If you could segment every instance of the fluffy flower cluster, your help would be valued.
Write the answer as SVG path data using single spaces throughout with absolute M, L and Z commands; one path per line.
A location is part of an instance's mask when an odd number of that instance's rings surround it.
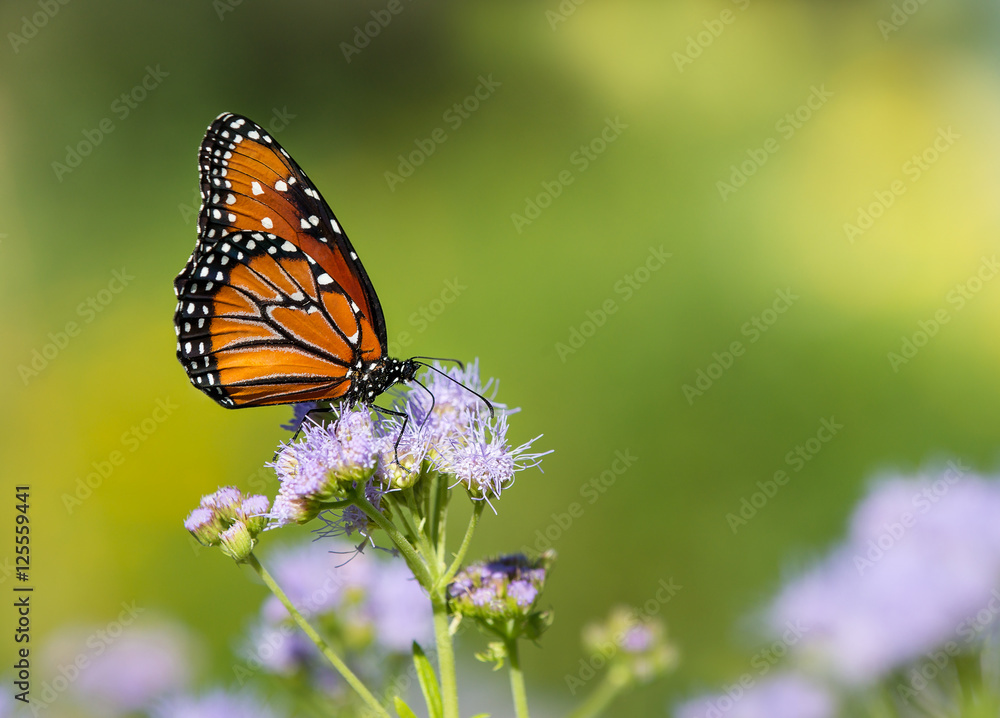
M 327 425 L 306 421 L 301 428 L 303 439 L 283 446 L 273 465 L 282 483 L 271 515 L 278 525 L 308 522 L 328 503 L 344 499 L 359 486 L 365 486 L 366 498 L 377 507 L 384 493 L 410 487 L 428 470 L 454 477 L 455 485 L 463 485 L 473 499 L 491 501 L 513 483 L 515 472 L 538 465 L 543 454 L 529 451 L 538 437 L 512 449 L 507 440 L 509 414 L 514 413 L 501 404 L 487 404 L 480 395 L 492 397 L 495 393 L 496 381 L 481 382 L 477 362 L 463 369 L 435 367 L 420 378 L 428 390 L 418 387 L 408 392 L 395 409 L 401 414 L 374 422 L 367 407 L 343 409 L 335 421 Z M 345 532 L 367 533 L 367 520 L 357 508 L 345 512 L 340 523 Z
M 238 561 L 246 559 L 253 547 L 260 532 L 267 527 L 269 512 L 269 500 L 263 495 L 244 496 L 236 487 L 222 487 L 212 494 L 203 497 L 198 507 L 191 512 L 183 524 L 201 544 L 208 546 L 221 545 L 223 552 Z
M 855 511 L 847 541 L 820 564 L 784 588 L 769 612 L 770 623 L 780 632 L 789 621 L 796 621 L 808 628 L 794 649 L 800 659 L 850 685 L 871 683 L 951 640 L 965 651 L 978 649 L 978 613 L 997 605 L 1000 572 L 1000 484 L 969 475 L 954 467 L 939 476 L 916 479 L 896 478 L 879 484 Z
M 549 616 L 535 608 L 555 555 L 548 552 L 535 561 L 521 554 L 508 555 L 474 563 L 460 570 L 447 589 L 453 614 L 474 618 L 488 629 L 511 638 L 523 634 L 536 639 L 549 624 Z
M 825 718 L 838 714 L 838 686 L 855 695 L 881 681 L 895 681 L 890 692 L 900 705 L 921 704 L 932 695 L 961 694 L 960 688 L 943 683 L 929 690 L 933 678 L 954 675 L 955 669 L 939 662 L 970 658 L 977 667 L 985 639 L 996 632 L 997 607 L 1000 598 L 1000 482 L 973 476 L 961 465 L 951 464 L 945 472 L 916 478 L 895 477 L 878 483 L 854 511 L 847 539 L 808 572 L 786 585 L 765 613 L 770 633 L 777 638 L 791 626 L 798 627 L 793 641 L 786 641 L 791 666 L 772 680 L 756 684 L 736 701 L 726 694 L 694 700 L 676 714 L 682 718 L 701 718 L 722 712 L 731 718 L 790 717 Z
M 356 484 L 367 482 L 374 472 L 387 442 L 385 436 L 377 435 L 368 410 L 344 411 L 335 422 L 325 425 L 309 422 L 302 426 L 303 439 L 284 446 L 273 464 L 281 484 L 272 512 L 279 526 L 290 523 L 304 523 L 314 518 L 322 508 L 323 503 L 345 499 Z

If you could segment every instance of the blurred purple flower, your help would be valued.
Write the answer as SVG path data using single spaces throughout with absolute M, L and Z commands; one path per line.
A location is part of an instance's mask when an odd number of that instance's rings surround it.
M 190 680 L 192 650 L 189 639 L 182 628 L 169 624 L 123 627 L 122 623 L 115 623 L 86 635 L 76 632 L 62 634 L 52 639 L 46 651 L 54 665 L 70 665 L 83 656 L 89 660 L 69 689 L 81 702 L 106 714 L 121 714 L 139 710 L 158 697 L 183 689 Z
M 850 684 L 870 683 L 951 640 L 969 650 L 983 626 L 976 614 L 991 613 L 987 625 L 997 617 L 987 609 L 1000 595 L 1000 483 L 966 475 L 955 469 L 935 478 L 895 479 L 876 486 L 854 513 L 847 541 L 811 571 L 786 586 L 769 610 L 770 625 L 779 633 L 789 620 L 805 625 L 806 633 L 793 649 L 798 657 Z
M 393 652 L 408 653 L 414 641 L 425 645 L 432 639 L 433 629 L 430 601 L 403 561 L 399 560 L 388 561 L 372 560 L 379 568 L 373 572 L 368 588 L 370 612 L 374 623 L 376 639 L 381 646 Z
M 161 702 L 151 713 L 152 718 L 218 718 L 232 716 L 243 718 L 278 718 L 280 714 L 272 710 L 257 697 L 243 693 L 237 694 L 219 690 L 199 697 L 191 696 L 179 696 Z
M 432 635 L 432 614 L 429 600 L 403 562 L 356 552 L 350 545 L 333 541 L 321 541 L 287 549 L 273 557 L 273 575 L 293 603 L 308 616 L 322 623 L 324 615 L 333 616 L 335 624 L 349 631 L 354 638 L 368 636 L 381 651 L 407 653 L 413 641 L 428 642 Z M 250 650 L 264 661 L 270 671 L 287 673 L 318 656 L 310 642 L 296 640 L 297 634 L 274 637 L 272 633 L 277 624 L 289 617 L 277 597 L 268 597 L 262 609 L 262 624 L 254 633 Z
M 675 718 L 715 718 L 720 715 L 729 718 L 831 718 L 835 713 L 836 706 L 832 697 L 825 689 L 800 677 L 786 674 L 773 676 L 747 688 L 735 684 L 727 693 L 711 696 L 702 696 L 679 706 L 674 713 Z
M 298 609 L 308 615 L 320 614 L 333 610 L 343 602 L 343 593 L 362 590 L 370 583 L 372 573 L 376 566 L 362 554 L 355 555 L 350 561 L 347 557 L 355 553 L 353 547 L 330 541 L 315 541 L 277 550 L 270 555 L 268 563 L 275 580 Z M 288 618 L 288 613 L 277 597 L 269 596 L 264 605 L 263 614 L 268 621 L 277 622 Z

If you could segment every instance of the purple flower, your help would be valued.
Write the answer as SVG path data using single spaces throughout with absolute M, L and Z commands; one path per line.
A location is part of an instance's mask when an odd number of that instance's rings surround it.
M 554 559 L 554 554 L 550 552 L 533 561 L 522 554 L 509 555 L 471 564 L 458 572 L 448 589 L 452 609 L 454 613 L 475 618 L 486 626 L 499 630 L 498 626 L 504 624 L 503 631 L 513 631 L 515 636 L 523 633 L 531 624 L 542 629 L 541 612 L 535 610 L 537 599 L 543 587 L 547 570 Z
M 216 518 L 216 514 L 212 509 L 199 507 L 193 510 L 185 520 L 184 525 L 187 530 L 192 533 L 197 533 L 210 528 Z
M 950 470 L 940 477 L 913 480 L 895 479 L 878 485 L 855 511 L 848 540 L 811 571 L 786 586 L 771 606 L 768 618 L 776 634 L 792 624 L 805 629 L 794 647 L 797 656 L 829 671 L 836 678 L 851 684 L 868 684 L 952 640 L 964 649 L 974 649 L 976 616 L 996 600 L 1000 569 L 1000 484 Z
M 163 702 L 152 712 L 152 718 L 218 718 L 228 716 L 238 716 L 242 718 L 278 718 L 280 714 L 272 710 L 260 698 L 244 693 L 237 694 L 219 690 L 199 697 L 191 696 L 179 696 Z
M 89 660 L 69 689 L 78 699 L 104 714 L 121 714 L 139 710 L 158 697 L 183 689 L 190 679 L 192 649 L 183 628 L 169 624 L 123 628 L 119 622 L 84 635 L 62 634 L 51 641 L 46 651 L 54 665 L 70 665 L 82 656 Z
M 236 487 L 222 487 L 213 494 L 202 497 L 199 507 L 193 510 L 184 522 L 185 527 L 202 545 L 211 546 L 223 543 L 225 552 L 236 559 L 236 552 L 243 556 L 236 560 L 243 560 L 252 548 L 258 534 L 266 528 L 269 503 L 267 497 L 260 495 L 244 496 Z
M 511 582 L 507 589 L 507 593 L 516 603 L 520 607 L 525 608 L 531 606 L 534 602 L 538 594 L 538 588 L 528 581 L 520 580 L 516 580 Z
M 493 379 L 488 380 L 485 385 L 480 380 L 478 359 L 461 368 L 454 366 L 446 368 L 436 361 L 433 365 L 433 369 L 425 373 L 422 378 L 428 390 L 414 389 L 409 392 L 403 409 L 422 435 L 437 444 L 448 437 L 464 433 L 474 417 L 489 413 L 489 409 L 479 395 L 489 398 L 496 411 L 506 411 L 505 405 L 493 403 L 498 383 Z
M 825 689 L 803 678 L 792 675 L 776 675 L 747 688 L 735 686 L 727 693 L 697 698 L 679 707 L 674 714 L 676 718 L 714 718 L 719 715 L 728 718 L 830 718 L 835 715 L 836 708 L 833 698 Z
M 515 472 L 540 465 L 541 457 L 551 452 L 536 453 L 527 451 L 540 436 L 512 449 L 506 439 L 508 427 L 506 414 L 500 412 L 493 418 L 478 416 L 472 418 L 464 433 L 451 438 L 448 443 L 439 449 L 440 455 L 435 464 L 438 471 L 455 475 L 458 483 L 466 487 L 473 499 L 490 501 L 499 497 L 502 490 L 513 484 Z
M 344 499 L 356 482 L 366 482 L 375 470 L 383 441 L 375 436 L 369 411 L 365 407 L 357 410 L 345 409 L 335 422 L 326 425 L 307 423 L 302 427 L 303 439 L 283 447 L 273 465 L 282 484 L 272 510 L 272 516 L 279 526 L 291 523 L 303 523 L 315 517 L 324 502 Z

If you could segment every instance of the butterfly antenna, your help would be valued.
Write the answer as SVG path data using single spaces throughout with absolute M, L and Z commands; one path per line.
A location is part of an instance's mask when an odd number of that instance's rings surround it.
M 436 399 L 434 395 L 423 383 L 418 380 L 414 378 L 413 381 L 421 387 L 430 395 L 432 402 L 430 409 L 428 410 L 420 424 L 421 429 L 422 428 L 432 413 L 436 405 Z
M 417 361 L 418 364 L 438 373 L 450 381 L 462 387 L 482 400 L 488 408 L 491 418 L 494 418 L 495 414 L 494 408 L 492 404 L 486 397 L 458 381 L 445 372 L 430 364 Z M 448 360 L 457 362 L 459 360 Z M 419 357 L 414 357 L 414 359 L 419 359 Z
M 465 368 L 464 362 L 458 359 L 452 358 L 445 358 L 422 356 L 410 357 L 415 360 L 428 360 L 452 363 L 456 364 L 463 372 Z M 420 362 L 421 365 L 430 367 L 430 365 Z

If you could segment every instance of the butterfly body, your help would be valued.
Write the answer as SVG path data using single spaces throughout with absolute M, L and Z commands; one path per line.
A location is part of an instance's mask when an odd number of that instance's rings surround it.
M 209 127 L 199 153 L 202 203 L 196 248 L 173 284 L 178 301 L 174 319 L 178 337 L 177 354 L 193 385 L 227 408 L 333 400 L 369 404 L 392 384 L 414 379 L 417 362 L 388 357 L 385 320 L 374 288 L 338 220 L 303 171 L 265 130 L 245 117 L 225 113 Z

